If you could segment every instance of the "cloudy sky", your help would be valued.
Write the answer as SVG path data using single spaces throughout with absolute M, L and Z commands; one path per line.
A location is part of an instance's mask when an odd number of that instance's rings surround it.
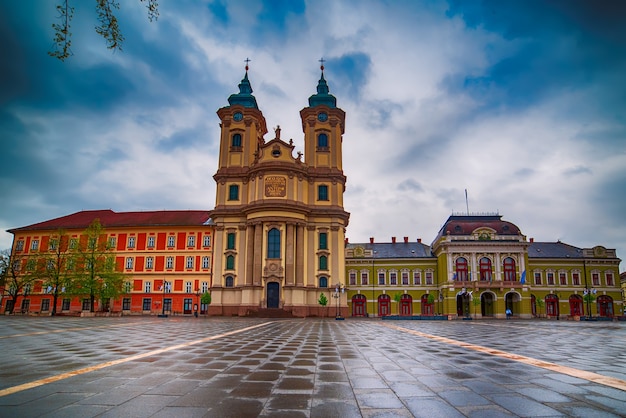
M 160 0 L 158 21 L 149 23 L 145 5 L 138 0 L 120 0 L 119 23 L 125 39 L 122 52 L 110 52 L 95 31 L 95 1 L 74 0 L 72 57 L 63 63 L 49 56 L 56 14 L 54 1 L 0 1 L 0 36 L 3 41 L 0 99 L 0 231 L 27 225 L 85 209 L 112 209 L 116 211 L 213 208 L 219 132 L 217 109 L 224 106 L 244 75 L 244 59 L 251 58 L 249 76 L 255 95 L 270 128 L 280 124 L 283 139 L 293 138 L 297 152 L 304 149 L 299 113 L 315 90 L 320 74 L 318 59 L 325 58 L 325 76 L 347 118 L 344 140 L 344 171 L 348 179 L 344 205 L 351 214 L 347 235 L 351 242 L 390 241 L 392 236 L 418 238 L 430 243 L 451 212 L 466 212 L 465 188 L 470 212 L 498 212 L 537 241 L 561 241 L 580 247 L 600 245 L 616 249 L 626 259 L 626 3 L 621 1 L 453 1 L 314 1 Z M 0 249 L 11 246 L 12 234 L 0 232 Z

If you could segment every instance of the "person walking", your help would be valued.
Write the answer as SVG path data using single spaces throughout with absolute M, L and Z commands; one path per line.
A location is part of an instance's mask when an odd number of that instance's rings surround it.
M 512 314 L 512 313 L 511 309 L 507 308 L 505 312 L 506 314 L 506 319 L 509 320 Z

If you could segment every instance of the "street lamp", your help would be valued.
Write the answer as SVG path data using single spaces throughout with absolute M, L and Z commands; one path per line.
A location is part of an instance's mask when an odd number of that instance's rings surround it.
M 199 288 L 196 288 L 196 292 L 197 302 L 194 308 L 194 315 L 197 319 L 198 317 L 198 311 L 200 304 L 200 292 Z
M 340 314 L 339 308 L 341 295 L 345 292 L 345 286 L 340 285 L 342 284 L 337 284 L 335 287 L 334 291 L 331 295 L 332 297 L 336 299 L 336 320 L 342 320 L 344 319 Z
M 165 313 L 165 295 L 168 284 L 168 282 L 164 280 L 163 285 L 162 306 L 162 311 L 161 315 L 158 316 L 166 318 L 167 316 Z

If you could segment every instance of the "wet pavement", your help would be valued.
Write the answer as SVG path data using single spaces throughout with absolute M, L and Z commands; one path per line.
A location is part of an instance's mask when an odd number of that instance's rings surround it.
M 601 417 L 626 416 L 626 322 L 525 321 L 404 321 L 311 319 L 183 318 L 179 317 L 65 318 L 0 317 L 0 417 L 441 417 L 551 417 L 564 416 Z

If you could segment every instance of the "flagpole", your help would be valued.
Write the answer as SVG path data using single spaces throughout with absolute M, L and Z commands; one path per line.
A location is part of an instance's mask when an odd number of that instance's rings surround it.
M 468 198 L 468 194 L 467 189 L 465 189 L 465 193 L 466 207 L 467 214 L 469 217 L 469 211 Z

